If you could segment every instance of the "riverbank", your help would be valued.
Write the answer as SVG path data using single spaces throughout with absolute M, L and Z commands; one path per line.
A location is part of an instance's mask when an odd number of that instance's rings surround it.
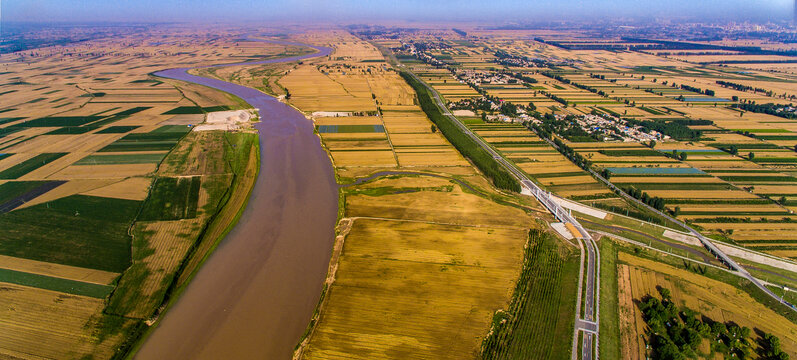
M 186 69 L 173 69 L 156 73 L 156 75 L 207 86 L 238 96 L 258 111 L 262 120 L 254 127 L 259 131 L 260 173 L 238 222 L 215 250 L 210 245 L 206 255 L 193 257 L 197 267 L 205 261 L 195 274 L 166 312 L 141 344 L 135 357 L 143 359 L 156 358 L 250 358 L 266 354 L 275 357 L 289 357 L 311 317 L 322 288 L 333 240 L 338 198 L 337 187 L 329 160 L 313 130 L 313 124 L 294 109 L 256 90 L 216 79 L 210 79 L 188 74 Z M 250 65 L 293 61 L 330 54 L 330 48 L 314 47 L 318 51 L 314 54 L 247 63 L 228 64 L 223 66 Z

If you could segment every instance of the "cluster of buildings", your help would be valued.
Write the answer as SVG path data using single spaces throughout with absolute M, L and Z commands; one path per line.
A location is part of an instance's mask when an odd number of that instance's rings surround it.
M 611 116 L 603 115 L 604 116 L 587 114 L 576 118 L 576 123 L 585 131 L 590 134 L 602 134 L 604 141 L 618 140 L 624 142 L 640 142 L 654 140 L 659 141 L 671 139 L 668 135 L 663 134 L 654 130 L 647 132 L 642 131 L 642 127 L 629 125 L 626 121 Z M 557 115 L 558 119 L 562 115 Z
M 506 73 L 491 71 L 474 70 L 468 69 L 464 69 L 456 71 L 456 77 L 462 82 L 478 86 L 484 84 L 498 85 L 515 84 L 520 81 Z
M 430 55 L 426 51 L 426 44 L 406 43 L 402 43 L 401 50 L 429 65 L 443 67 L 447 65 L 445 63 Z

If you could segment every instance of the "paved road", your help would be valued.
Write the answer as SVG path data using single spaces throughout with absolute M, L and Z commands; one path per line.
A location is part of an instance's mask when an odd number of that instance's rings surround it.
M 553 214 L 555 218 L 564 223 L 570 223 L 577 229 L 580 234 L 577 238 L 585 241 L 587 252 L 586 262 L 587 266 L 586 279 L 584 283 L 587 287 L 583 301 L 585 302 L 583 318 L 581 314 L 581 304 L 577 303 L 578 322 L 576 320 L 576 331 L 583 331 L 585 335 L 583 339 L 582 344 L 587 351 L 582 352 L 582 359 L 587 360 L 597 359 L 596 353 L 593 358 L 593 333 L 597 336 L 599 328 L 595 313 L 597 302 L 595 298 L 597 279 L 597 259 L 597 247 L 589 234 L 571 214 L 557 203 L 553 201 L 551 194 L 541 189 L 523 172 L 518 169 L 456 118 L 447 108 L 438 93 L 409 70 L 408 73 L 427 88 L 441 112 L 447 117 L 477 144 L 491 155 L 501 166 L 518 180 L 523 188 L 529 192 Z M 585 324 L 584 320 L 592 324 L 588 328 L 579 326 Z M 575 341 L 578 336 L 573 336 Z M 574 352 L 573 357 L 577 356 Z
M 668 241 L 655 237 L 643 232 L 619 226 L 615 226 L 602 224 L 583 219 L 581 221 L 587 226 L 594 230 L 598 228 L 606 229 L 617 232 L 625 232 L 634 234 L 667 246 L 674 249 L 679 249 L 689 253 L 702 260 L 706 263 L 711 263 L 714 259 L 705 253 L 682 243 L 677 243 Z
M 588 171 L 596 178 L 606 184 L 609 188 L 628 200 L 632 201 L 657 214 L 686 229 L 696 237 L 698 238 L 705 248 L 721 262 L 732 270 L 737 271 L 761 290 L 779 302 L 787 306 L 793 310 L 797 311 L 797 307 L 783 300 L 763 284 L 754 277 L 746 270 L 718 248 L 712 241 L 686 224 L 662 212 L 627 194 L 601 175 L 590 168 Z M 560 149 L 557 145 L 548 139 L 542 138 L 556 149 Z
M 582 359 L 593 359 L 593 335 L 598 335 L 588 332 L 584 332 L 584 335 L 582 343 L 583 348 L 582 349 Z

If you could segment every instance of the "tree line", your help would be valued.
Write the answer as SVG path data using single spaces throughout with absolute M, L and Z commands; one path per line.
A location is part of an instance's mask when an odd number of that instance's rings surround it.
M 419 104 L 423 110 L 430 119 L 459 152 L 472 161 L 476 167 L 492 180 L 493 184 L 498 188 L 516 192 L 520 192 L 521 188 L 520 183 L 510 173 L 503 169 L 497 161 L 485 150 L 481 147 L 470 137 L 462 132 L 458 126 L 453 123 L 451 119 L 442 114 L 439 109 L 435 104 L 427 88 L 411 75 L 403 70 L 400 74 L 411 87 L 415 90 Z
M 640 126 L 643 130 L 648 132 L 652 130 L 665 134 L 677 140 L 687 140 L 692 141 L 697 140 L 702 136 L 702 132 L 699 130 L 694 130 L 683 124 L 678 122 L 669 122 L 649 120 L 623 119 L 627 121 L 629 125 Z
M 791 119 L 797 118 L 797 112 L 794 110 L 789 111 L 786 106 L 770 103 L 765 104 L 745 103 L 741 103 L 739 104 L 734 104 L 733 107 L 743 110 L 758 113 L 763 113 L 767 114 L 781 117 Z

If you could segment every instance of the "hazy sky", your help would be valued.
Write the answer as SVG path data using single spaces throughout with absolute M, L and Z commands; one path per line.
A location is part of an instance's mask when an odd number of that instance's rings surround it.
M 55 21 L 60 22 L 117 21 L 214 21 L 296 19 L 327 20 L 346 23 L 370 20 L 407 20 L 428 21 L 437 19 L 499 22 L 506 21 L 538 21 L 570 19 L 582 17 L 595 18 L 618 17 L 675 17 L 746 20 L 777 20 L 790 19 L 793 13 L 794 0 L 561 0 L 341 0 L 284 0 L 278 1 L 264 0 L 11 0 L 0 0 L 0 18 L 4 21 Z

